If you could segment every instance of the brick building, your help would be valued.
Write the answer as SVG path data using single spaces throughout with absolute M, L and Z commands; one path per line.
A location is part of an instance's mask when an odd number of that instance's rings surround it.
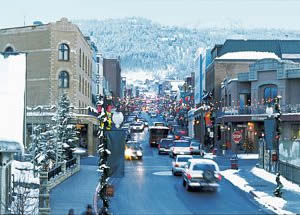
M 92 116 L 82 116 L 87 113 L 87 107 L 92 106 L 92 86 L 93 68 L 97 68 L 93 64 L 95 61 L 93 48 L 76 25 L 69 22 L 65 17 L 56 22 L 46 24 L 38 23 L 37 25 L 25 26 L 12 28 L 0 29 L 0 50 L 4 52 L 9 51 L 22 51 L 27 53 L 27 96 L 27 107 L 46 106 L 56 105 L 59 97 L 62 93 L 66 93 L 70 99 L 71 105 L 75 107 L 78 116 L 74 119 L 74 123 L 85 124 L 85 137 L 84 141 L 88 147 L 90 155 L 95 152 L 96 147 L 93 140 L 93 134 L 94 126 L 98 123 L 96 118 Z M 42 117 L 37 114 L 32 115 L 28 114 L 27 121 L 30 125 L 33 123 L 50 122 L 51 114 L 47 117 Z

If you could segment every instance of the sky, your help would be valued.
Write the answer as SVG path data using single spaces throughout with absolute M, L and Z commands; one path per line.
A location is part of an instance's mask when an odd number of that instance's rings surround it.
M 300 29 L 300 1 L 298 0 L 7 0 L 1 0 L 0 9 L 0 28 L 20 26 L 32 24 L 36 20 L 46 23 L 58 20 L 62 17 L 66 17 L 71 20 L 78 19 L 97 19 L 101 20 L 105 19 L 114 18 L 130 17 L 134 16 L 147 18 L 159 23 L 166 25 L 175 25 L 193 27 L 207 27 L 211 26 L 216 27 L 229 26 L 234 26 L 272 28 Z

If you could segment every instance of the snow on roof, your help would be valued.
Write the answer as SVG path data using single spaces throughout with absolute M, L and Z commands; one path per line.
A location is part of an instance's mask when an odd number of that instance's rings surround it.
M 264 52 L 248 51 L 244 51 L 242 52 L 230 52 L 225 54 L 221 56 L 216 58 L 217 59 L 227 60 L 228 59 L 236 59 L 253 60 L 257 60 L 266 58 L 279 59 L 277 60 L 281 59 L 274 53 L 268 52 Z
M 0 54 L 0 98 L 3 103 L 0 106 L 0 131 L 0 140 L 9 140 L 17 142 L 23 144 L 23 133 L 25 101 L 24 100 L 25 87 L 26 77 L 26 54 L 21 54 L 4 58 L 4 56 Z

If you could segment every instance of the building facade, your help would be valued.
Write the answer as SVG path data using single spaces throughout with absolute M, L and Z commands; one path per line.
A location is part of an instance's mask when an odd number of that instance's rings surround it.
M 103 62 L 103 75 L 105 79 L 108 83 L 108 88 L 110 93 L 112 92 L 113 97 L 117 97 L 120 98 L 121 96 L 121 74 L 120 59 L 105 59 L 104 57 Z
M 65 17 L 60 20 L 53 23 L 3 29 L 0 29 L 0 50 L 4 52 L 8 50 L 27 52 L 27 78 L 26 82 L 27 88 L 26 102 L 28 107 L 45 106 L 49 106 L 56 105 L 60 96 L 65 92 L 68 96 L 76 114 L 87 114 L 86 107 L 93 107 L 92 97 L 94 84 L 93 79 L 95 56 L 96 49 L 83 35 L 77 26 L 68 21 Z M 84 140 L 86 146 L 89 145 L 89 153 L 94 153 L 96 148 L 92 137 L 93 125 L 97 124 L 97 120 L 88 116 L 84 121 L 75 119 L 75 123 L 82 123 L 86 125 L 90 137 Z M 27 122 L 31 124 L 43 122 L 36 116 L 28 116 Z M 48 123 L 52 117 L 48 117 Z

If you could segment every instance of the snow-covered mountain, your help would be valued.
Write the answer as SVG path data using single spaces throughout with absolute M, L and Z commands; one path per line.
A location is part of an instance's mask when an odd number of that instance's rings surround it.
M 115 57 L 120 56 L 122 71 L 128 72 L 129 71 L 142 70 L 151 71 L 154 76 L 159 76 L 163 70 L 168 77 L 182 77 L 190 73 L 193 69 L 193 61 L 196 51 L 200 47 L 206 47 L 211 48 L 217 43 L 223 43 L 227 39 L 300 39 L 300 32 L 290 31 L 275 29 L 246 29 L 238 27 L 234 25 L 228 28 L 203 27 L 195 28 L 188 27 L 166 26 L 161 25 L 144 18 L 131 17 L 131 18 L 101 20 L 74 20 L 73 22 L 78 25 L 82 32 L 86 35 L 92 36 L 104 57 Z

